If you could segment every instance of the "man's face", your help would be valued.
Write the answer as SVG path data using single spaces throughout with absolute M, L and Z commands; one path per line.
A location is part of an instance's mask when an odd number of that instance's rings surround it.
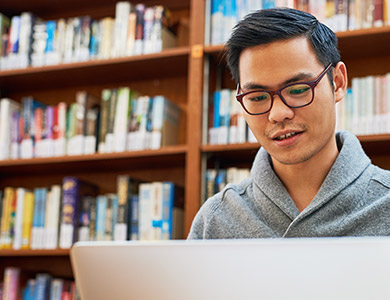
M 334 135 L 335 121 L 335 103 L 342 99 L 343 93 L 334 93 L 328 77 L 326 74 L 314 89 L 314 101 L 310 105 L 300 108 L 288 108 L 276 94 L 272 109 L 264 115 L 250 115 L 244 112 L 245 117 L 248 124 L 258 141 L 271 156 L 274 163 L 288 164 L 289 165 L 302 163 L 316 157 L 323 159 L 327 157 L 326 153 L 337 151 Z M 264 45 L 256 46 L 245 49 L 240 55 L 239 66 L 241 92 L 247 92 L 257 88 L 272 90 L 279 89 L 289 83 L 315 80 L 324 69 L 323 65 L 319 62 L 308 40 L 303 37 L 283 41 L 279 41 Z M 320 153 L 325 155 L 316 155 Z

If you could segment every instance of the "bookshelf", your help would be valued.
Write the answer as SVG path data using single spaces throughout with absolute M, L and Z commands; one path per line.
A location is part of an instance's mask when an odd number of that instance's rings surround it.
M 190 31 L 191 23 L 198 22 L 201 9 L 194 1 L 173 1 L 169 0 L 155 1 L 142 1 L 146 6 L 163 5 L 170 9 L 177 33 L 177 46 L 157 53 L 106 59 L 98 59 L 72 63 L 0 71 L 0 97 L 6 97 L 19 101 L 22 97 L 30 95 L 49 106 L 63 101 L 69 104 L 73 102 L 77 91 L 84 90 L 100 99 L 102 89 L 128 86 L 143 95 L 163 95 L 176 104 L 181 110 L 178 144 L 154 150 L 130 151 L 125 152 L 57 157 L 10 160 L 0 160 L 0 189 L 9 186 L 31 188 L 61 183 L 64 176 L 73 176 L 98 185 L 100 194 L 116 192 L 117 175 L 126 174 L 145 182 L 158 181 L 171 181 L 182 188 L 194 184 L 195 173 L 199 172 L 200 142 L 187 134 L 197 132 L 196 124 L 202 115 L 196 113 L 199 101 L 199 95 L 196 90 L 204 84 L 198 74 L 202 72 L 202 55 L 196 60 L 192 60 L 192 44 L 200 44 L 202 37 L 197 37 L 203 29 L 198 28 L 199 32 Z M 29 11 L 46 20 L 90 15 L 94 20 L 109 16 L 114 18 L 116 0 L 93 0 L 82 1 L 66 0 L 54 4 L 49 0 L 27 1 L 23 0 L 11 1 L 5 0 L 0 3 L 0 12 L 10 17 L 25 11 Z M 33 277 L 37 272 L 47 272 L 54 276 L 69 278 L 73 277 L 69 256 L 69 250 L 9 250 L 1 249 L 0 254 L 0 274 L 8 266 L 20 267 L 23 273 L 22 280 Z M 186 224 L 186 233 L 198 208 L 199 193 L 190 190 L 185 189 Z
M 122 86 L 129 86 L 143 94 L 153 95 L 162 94 L 181 107 L 182 115 L 179 133 L 179 144 L 155 150 L 116 153 L 0 161 L 0 190 L 9 185 L 29 188 L 60 183 L 63 176 L 75 176 L 99 185 L 100 193 L 114 192 L 117 174 L 127 174 L 146 181 L 169 180 L 185 189 L 185 233 L 189 231 L 192 220 L 200 206 L 202 195 L 204 170 L 206 165 L 218 161 L 227 166 L 250 167 L 259 145 L 254 143 L 227 145 L 208 145 L 204 138 L 205 111 L 207 111 L 207 96 L 218 87 L 235 88 L 222 58 L 223 45 L 209 46 L 204 44 L 206 0 L 146 0 L 142 2 L 149 6 L 159 4 L 165 5 L 172 11 L 173 17 L 179 24 L 178 46 L 159 53 L 40 67 L 0 71 L 0 96 L 13 98 L 19 102 L 22 96 L 32 95 L 46 104 L 56 104 L 61 101 L 69 103 L 74 100 L 76 91 L 85 90 L 100 98 L 102 88 L 116 88 Z M 338 33 L 342 59 L 346 62 L 350 77 L 383 74 L 390 71 L 390 26 Z M 63 0 L 55 4 L 50 0 L 1 0 L 0 11 L 8 16 L 17 15 L 24 11 L 30 11 L 45 19 L 65 18 L 88 14 L 93 18 L 115 15 L 115 0 Z M 72 277 L 68 250 L 0 250 L 0 273 L 7 266 L 18 266 L 29 272 L 46 271 L 56 276 Z M 375 163 L 390 170 L 390 134 L 359 137 L 365 149 Z

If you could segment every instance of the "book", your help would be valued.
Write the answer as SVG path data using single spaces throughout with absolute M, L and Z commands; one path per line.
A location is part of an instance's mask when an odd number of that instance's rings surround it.
M 143 39 L 143 54 L 147 54 L 155 52 L 154 51 L 154 46 L 152 36 L 153 32 L 154 16 L 154 8 L 152 7 L 147 7 L 145 10 L 144 14 L 144 18 Z
M 123 87 L 118 89 L 115 111 L 114 128 L 113 132 L 114 138 L 114 152 L 122 152 L 126 150 L 126 140 L 127 136 L 128 122 L 130 113 L 130 109 L 131 91 L 129 87 Z
M 67 105 L 65 102 L 61 102 L 54 108 L 53 133 L 53 149 L 54 147 L 53 154 L 55 156 L 64 156 L 66 153 L 66 129 L 67 109 Z
M 109 119 L 109 112 L 112 89 L 103 89 L 101 95 L 101 102 L 100 106 L 101 108 L 99 122 L 99 139 L 98 152 L 101 153 L 105 153 L 106 151 L 106 136 L 108 131 Z
M 132 9 L 131 3 L 127 1 L 120 1 L 116 3 L 115 11 L 114 34 L 113 45 L 112 52 L 113 52 L 112 56 L 117 57 L 126 56 L 126 45 L 128 33 L 128 28 L 129 16 Z
M 153 206 L 152 183 L 141 183 L 139 186 L 139 240 L 153 240 L 153 231 L 152 222 Z
M 35 67 L 39 67 L 45 65 L 45 52 L 47 40 L 46 26 L 46 22 L 42 20 L 38 19 L 35 20 L 33 27 L 33 32 L 32 36 L 33 36 L 32 48 L 31 61 L 31 65 Z
M 64 279 L 59 278 L 55 278 L 51 280 L 50 289 L 50 295 L 49 299 L 52 300 L 61 300 L 62 293 L 64 284 Z
M 19 103 L 15 102 L 15 101 L 8 98 L 2 98 L 0 101 L 0 160 L 9 159 L 11 155 L 11 131 L 12 117 L 15 112 L 19 111 L 20 107 Z
M 90 204 L 89 219 L 89 240 L 92 241 L 96 240 L 96 230 L 97 212 L 97 200 L 94 196 L 94 201 L 92 201 L 88 204 Z
M 132 216 L 132 202 L 131 204 L 132 197 L 138 193 L 138 182 L 133 179 L 127 175 L 121 175 L 117 177 L 117 196 L 118 205 L 116 217 L 116 222 L 114 228 L 114 241 L 124 241 L 129 239 L 130 233 L 132 231 L 130 222 L 129 215 Z
M 45 222 L 45 244 L 44 249 L 56 249 L 58 245 L 58 230 L 60 217 L 61 193 L 61 185 L 52 185 L 50 191 L 47 195 L 47 200 Z
M 74 242 L 78 240 L 78 236 L 79 216 L 80 210 L 81 200 L 83 196 L 96 196 L 97 192 L 97 187 L 94 185 L 81 180 L 75 177 L 68 176 L 63 179 L 62 187 L 63 193 L 62 199 L 60 229 L 60 237 L 59 244 L 60 248 L 70 248 Z
M 107 195 L 100 195 L 98 196 L 97 196 L 96 217 L 96 228 L 95 235 L 96 233 L 95 240 L 98 241 L 104 241 L 105 239 L 105 234 L 106 212 L 108 203 L 108 199 Z
M 35 288 L 34 299 L 39 300 L 47 300 L 50 294 L 50 289 L 51 277 L 49 274 L 45 273 L 37 273 L 35 281 L 36 281 L 35 286 Z
M 2 295 L 2 299 L 7 300 L 17 300 L 18 298 L 18 293 L 20 281 L 20 269 L 12 267 L 7 267 L 4 269 L 3 290 Z
M 34 211 L 32 228 L 31 233 L 31 240 L 30 249 L 45 249 L 45 226 L 47 194 L 47 188 L 34 188 Z
M 24 205 L 23 217 L 22 226 L 22 241 L 21 248 L 24 249 L 28 249 L 30 248 L 31 238 L 31 234 L 33 221 L 34 207 L 34 196 L 33 192 L 25 190 Z
M 139 240 L 139 198 L 138 194 L 131 195 L 129 212 L 130 228 L 130 235 L 129 239 L 132 240 Z
M 138 4 L 135 6 L 136 20 L 135 34 L 134 47 L 134 55 L 140 55 L 142 54 L 144 45 L 143 46 L 144 30 L 144 16 L 145 10 L 146 8 L 144 4 Z
M 12 245 L 12 222 L 13 204 L 15 196 L 15 189 L 11 187 L 6 187 L 4 191 L 4 196 L 3 201 L 1 221 L 1 248 L 6 249 L 10 249 Z
M 174 145 L 178 143 L 179 126 L 180 118 L 180 111 L 179 107 L 164 97 L 162 96 L 156 96 L 153 98 L 152 119 L 152 129 L 150 139 L 150 149 L 157 149 L 163 146 Z
M 12 248 L 16 250 L 21 249 L 22 243 L 22 239 L 23 219 L 24 205 L 25 193 L 25 189 L 21 188 L 17 188 L 16 191 L 16 208 L 15 215 L 14 234 Z
M 113 194 L 107 194 L 107 204 L 105 213 L 104 232 L 104 240 L 109 241 L 114 240 L 114 233 L 116 221 L 118 206 L 118 199 L 117 195 Z
M 81 199 L 81 205 L 80 216 L 78 232 L 78 241 L 87 241 L 91 240 L 91 234 L 90 230 L 91 226 L 91 208 L 94 202 L 96 208 L 96 197 L 86 196 Z M 96 216 L 96 211 L 95 214 Z

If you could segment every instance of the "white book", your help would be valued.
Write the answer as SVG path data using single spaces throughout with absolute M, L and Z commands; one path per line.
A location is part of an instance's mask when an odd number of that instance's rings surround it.
M 130 2 L 126 1 L 121 1 L 116 3 L 115 17 L 114 26 L 114 33 L 112 53 L 112 57 L 120 57 L 126 55 L 126 48 L 127 36 L 128 36 L 127 32 L 128 28 L 129 16 L 131 10 L 131 6 Z
M 163 183 L 161 182 L 153 182 L 151 187 L 152 193 L 151 191 L 152 199 L 152 211 L 151 215 L 152 217 L 150 221 L 152 224 L 152 239 L 155 240 L 160 240 L 162 239 L 162 235 L 163 203 Z
M 20 17 L 20 22 L 19 47 L 19 63 L 18 67 L 20 68 L 24 68 L 28 67 L 29 63 L 29 55 L 31 51 L 32 38 L 33 16 L 32 14 L 27 12 L 23 12 Z
M 147 54 L 155 52 L 154 51 L 152 36 L 153 31 L 154 11 L 153 7 L 149 7 L 145 9 L 144 18 L 144 26 L 143 47 L 143 54 Z
M 22 242 L 22 233 L 23 219 L 24 203 L 25 189 L 21 188 L 17 188 L 16 191 L 16 209 L 14 230 L 13 249 L 17 250 L 21 248 Z
M 152 183 L 141 183 L 139 186 L 139 234 L 140 240 L 152 240 L 153 237 L 152 222 L 151 223 L 153 209 L 152 204 Z
M 64 47 L 64 60 L 62 60 L 66 63 L 69 63 L 73 61 L 74 43 L 74 23 L 72 18 L 69 18 L 66 22 L 65 38 Z
M 45 210 L 49 213 L 46 216 L 46 222 L 45 224 L 46 232 L 45 234 L 46 238 L 45 249 L 53 249 L 57 248 L 58 242 L 58 231 L 60 216 L 61 192 L 61 185 L 53 185 L 48 195 L 47 202 L 48 208 Z
M 212 2 L 211 15 L 211 45 L 215 45 L 222 44 L 224 41 L 224 27 L 223 29 L 224 24 L 223 5 L 223 1 L 221 0 L 213 0 Z
M 19 110 L 20 104 L 8 98 L 4 98 L 0 100 L 0 160 L 9 159 L 11 150 L 11 129 L 12 117 L 13 113 Z
M 218 144 L 227 144 L 228 142 L 228 138 L 230 119 L 230 110 L 231 94 L 231 90 L 227 89 L 222 89 L 220 92 L 220 104 L 219 109 L 220 121 L 220 125 L 218 129 Z
M 118 88 L 118 96 L 116 106 L 114 126 L 114 152 L 122 152 L 126 150 L 126 141 L 128 125 L 129 115 L 130 101 L 130 97 L 131 93 L 130 88 L 126 87 Z

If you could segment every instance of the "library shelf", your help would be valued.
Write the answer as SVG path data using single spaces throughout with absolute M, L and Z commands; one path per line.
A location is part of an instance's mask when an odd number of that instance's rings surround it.
M 70 252 L 70 249 L 41 249 L 37 250 L 29 249 L 13 250 L 15 249 L 1 249 L 0 252 L 0 257 L 8 257 L 29 256 L 69 256 Z
M 83 62 L 65 63 L 50 66 L 34 67 L 29 67 L 22 69 L 6 70 L 0 71 L 0 88 L 9 93 L 45 89 L 63 88 L 86 85 L 94 85 L 115 83 L 136 80 L 140 78 L 145 79 L 174 77 L 181 76 L 186 76 L 188 69 L 188 59 L 190 51 L 190 47 L 185 46 L 163 50 L 158 53 L 140 55 L 106 59 L 96 59 Z
M 187 145 L 179 145 L 175 146 L 169 146 L 154 150 L 131 151 L 112 153 L 68 156 L 44 158 L 21 159 L 15 160 L 8 160 L 0 161 L 0 178 L 3 182 L 7 176 L 23 174 L 23 176 L 52 174 L 63 174 L 74 173 L 76 169 L 78 173 L 86 173 L 108 171 L 112 172 L 117 171 L 134 170 L 142 168 L 146 168 L 150 169 L 174 167 L 180 168 L 184 168 L 187 149 Z

